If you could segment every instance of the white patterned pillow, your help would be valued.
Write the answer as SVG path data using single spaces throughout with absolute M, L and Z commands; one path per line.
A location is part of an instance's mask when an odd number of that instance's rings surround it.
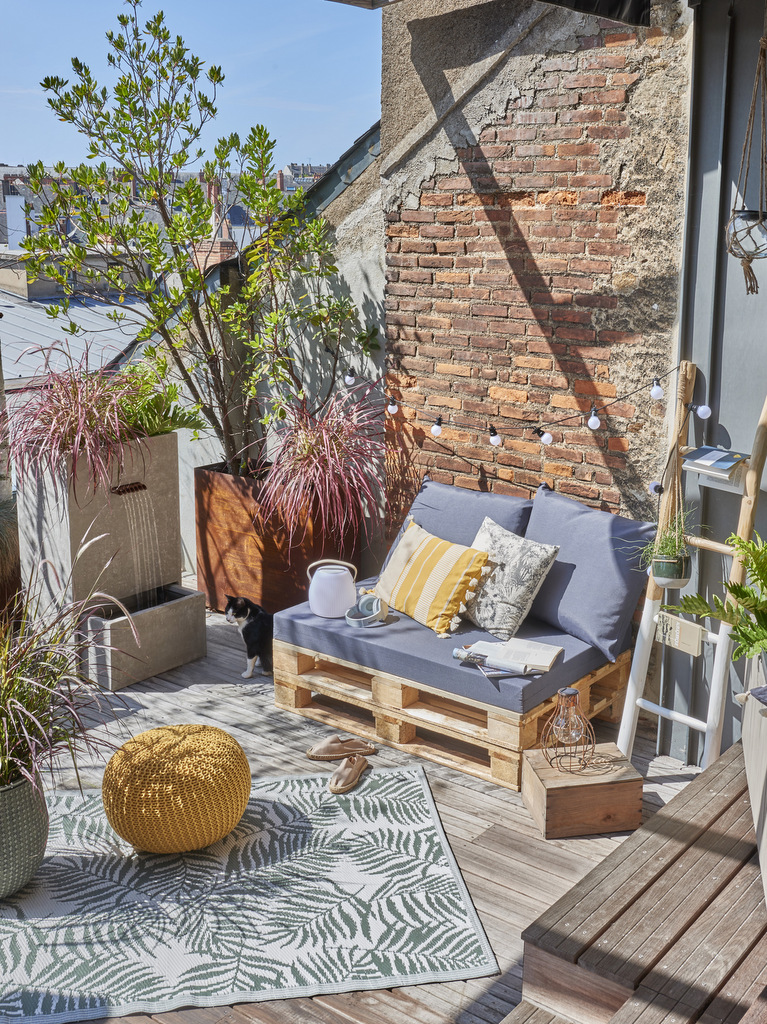
M 503 528 L 486 516 L 472 543 L 472 548 L 488 552 L 491 561 L 496 567 L 482 587 L 467 599 L 465 617 L 503 641 L 514 636 L 527 615 L 540 588 L 559 551 L 559 547 L 527 540 Z

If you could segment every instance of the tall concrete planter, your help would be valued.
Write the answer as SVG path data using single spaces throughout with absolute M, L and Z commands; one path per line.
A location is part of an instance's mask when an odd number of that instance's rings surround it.
M 113 690 L 206 655 L 204 597 L 180 587 L 182 568 L 179 503 L 178 445 L 175 433 L 142 440 L 128 450 L 122 472 L 115 471 L 109 490 L 93 487 L 81 462 L 73 474 L 71 463 L 63 467 L 55 480 L 46 474 L 23 478 L 19 493 L 18 512 L 22 575 L 29 581 L 43 558 L 50 563 L 42 572 L 45 589 L 52 600 L 60 595 L 60 582 L 69 580 L 69 600 L 86 599 L 94 588 L 121 601 L 133 615 L 140 642 L 137 646 L 126 619 L 107 607 L 103 619 L 91 618 L 89 622 L 115 649 L 90 665 L 97 681 Z M 81 551 L 84 539 L 101 538 Z
M 224 610 L 227 594 L 247 597 L 272 613 L 305 601 L 308 590 L 307 568 L 312 562 L 324 557 L 340 557 L 355 562 L 355 553 L 339 552 L 335 539 L 322 536 L 310 518 L 297 531 L 293 546 L 289 547 L 287 531 L 276 522 L 263 523 L 258 519 L 260 482 L 252 478 L 231 476 L 211 466 L 195 469 L 195 500 L 197 539 L 197 587 L 204 593 L 211 608 Z

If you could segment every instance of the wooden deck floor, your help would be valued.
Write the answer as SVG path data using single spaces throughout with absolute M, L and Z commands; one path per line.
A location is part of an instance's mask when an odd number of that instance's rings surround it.
M 501 968 L 501 976 L 470 981 L 205 1009 L 194 1009 L 120 1018 L 126 1024 L 243 1024 L 254 1021 L 267 1024 L 421 1024 L 499 1024 L 521 999 L 523 930 L 624 839 L 625 835 L 543 841 L 519 794 L 427 762 L 420 762 L 426 771 L 445 829 Z M 305 750 L 330 730 L 317 723 L 275 709 L 270 677 L 241 680 L 245 654 L 238 632 L 219 615 L 208 616 L 208 658 L 123 690 L 119 722 L 110 725 L 110 734 L 118 744 L 131 735 L 162 724 L 196 722 L 221 726 L 235 736 L 247 753 L 254 775 L 308 774 L 324 768 L 306 759 Z M 698 771 L 669 758 L 654 758 L 651 737 L 639 735 L 633 762 L 645 777 L 644 812 L 645 819 L 683 787 Z M 384 747 L 371 759 L 374 766 L 393 766 L 409 762 L 406 754 Z M 86 788 L 99 788 L 103 766 L 87 765 L 81 773 Z M 57 784 L 64 788 L 77 788 L 73 771 L 63 767 Z M 597 723 L 599 741 L 615 739 L 616 728 Z

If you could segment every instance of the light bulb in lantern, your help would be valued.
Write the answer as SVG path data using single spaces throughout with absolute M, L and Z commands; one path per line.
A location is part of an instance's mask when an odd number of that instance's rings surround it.
M 652 400 L 659 401 L 663 399 L 664 395 L 664 391 L 661 385 L 658 377 L 653 378 L 652 386 L 650 390 L 650 396 Z
M 442 417 L 438 415 L 431 427 L 431 432 L 434 437 L 440 436 L 442 432 Z
M 497 447 L 502 444 L 502 439 L 493 425 L 490 425 L 489 430 L 489 440 L 490 444 Z
M 559 691 L 559 699 L 555 715 L 552 722 L 552 732 L 557 741 L 566 746 L 570 746 L 580 742 L 586 734 L 586 729 L 579 706 L 579 698 L 578 691 L 573 688 L 566 688 Z
M 601 425 L 601 422 L 597 413 L 596 406 L 591 408 L 590 416 L 587 422 L 588 427 L 593 430 L 599 429 Z
M 544 431 L 542 428 L 538 427 L 533 429 L 534 435 L 538 436 L 542 444 L 547 446 L 551 444 L 553 440 L 552 435 L 548 431 Z
M 659 481 L 653 480 L 649 485 L 648 490 L 651 496 L 657 496 L 663 493 L 664 489 L 662 485 Z
M 398 406 L 396 402 L 392 397 L 387 397 L 387 410 L 390 415 L 395 415 L 398 411 Z
M 344 382 L 347 386 L 351 387 L 355 385 L 356 379 L 356 373 L 353 367 L 347 367 L 347 369 L 344 378 Z

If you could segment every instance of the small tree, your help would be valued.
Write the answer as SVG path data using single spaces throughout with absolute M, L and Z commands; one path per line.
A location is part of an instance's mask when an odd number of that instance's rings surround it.
M 118 297 L 124 308 L 113 315 L 116 320 L 136 324 L 138 341 L 148 342 L 148 355 L 181 383 L 219 440 L 230 472 L 240 474 L 256 459 L 268 425 L 297 400 L 316 412 L 329 400 L 343 364 L 371 347 L 376 331 L 361 331 L 351 302 L 331 296 L 325 286 L 337 273 L 324 221 L 306 217 L 304 192 L 285 195 L 276 185 L 273 153 L 275 144 L 263 126 L 253 127 L 242 142 L 236 133 L 219 139 L 198 175 L 187 170 L 205 156 L 198 144 L 204 128 L 216 116 L 215 97 L 224 77 L 219 66 L 208 67 L 188 50 L 180 36 L 172 38 L 161 11 L 142 25 L 139 18 L 140 0 L 125 0 L 129 12 L 118 15 L 119 31 L 107 33 L 107 61 L 117 77 L 112 90 L 99 86 L 90 69 L 77 58 L 71 60 L 75 83 L 53 76 L 42 81 L 52 110 L 88 139 L 90 163 L 68 168 L 59 162 L 50 178 L 41 163 L 29 167 L 31 189 L 39 204 L 38 233 L 25 240 L 30 276 L 53 276 L 66 296 L 55 314 L 66 315 L 73 296 Z M 236 209 L 244 223 L 231 244 L 232 256 L 214 275 L 207 273 L 216 241 Z

